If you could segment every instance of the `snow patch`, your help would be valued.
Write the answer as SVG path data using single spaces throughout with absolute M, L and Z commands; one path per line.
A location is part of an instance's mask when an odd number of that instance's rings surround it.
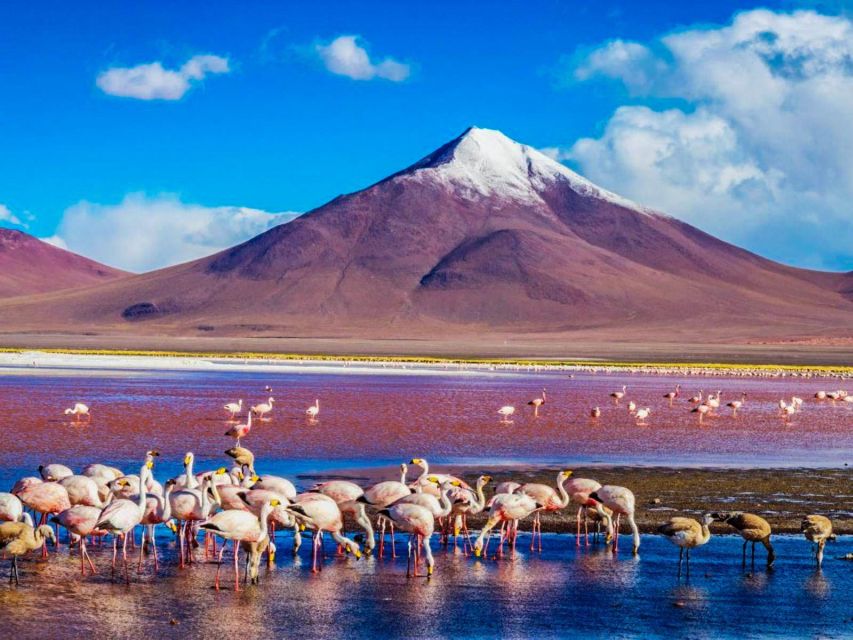
M 566 182 L 577 194 L 602 200 L 646 214 L 656 213 L 614 193 L 601 188 L 535 148 L 514 141 L 499 131 L 472 127 L 455 140 L 419 162 L 401 175 L 403 179 L 427 179 L 444 184 L 463 196 L 471 199 L 481 196 L 497 196 L 525 203 L 540 204 L 544 201 L 540 194 L 555 182 Z

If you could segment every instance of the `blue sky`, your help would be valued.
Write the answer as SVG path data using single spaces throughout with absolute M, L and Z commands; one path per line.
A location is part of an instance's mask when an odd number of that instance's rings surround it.
M 753 136 L 744 123 L 769 121 L 757 105 L 733 106 L 720 86 L 680 90 L 663 82 L 689 73 L 686 62 L 665 40 L 668 34 L 722 33 L 739 13 L 757 8 L 740 2 L 526 2 L 344 3 L 249 2 L 218 7 L 210 3 L 4 3 L 0 10 L 0 220 L 95 258 L 137 270 L 179 261 L 229 244 L 283 219 L 268 214 L 309 210 L 344 192 L 357 190 L 409 164 L 473 124 L 500 129 L 513 138 L 548 151 L 606 187 L 665 210 L 750 249 L 793 264 L 832 269 L 853 269 L 851 215 L 844 208 L 853 192 L 851 176 L 835 177 L 841 186 L 809 183 L 809 170 L 818 176 L 845 170 L 837 158 L 797 153 L 810 168 L 789 166 L 773 143 L 780 135 Z M 776 17 L 804 7 L 825 20 L 815 28 L 804 18 L 769 28 L 808 36 L 781 56 L 814 56 L 823 70 L 829 54 L 819 48 L 848 24 L 844 3 L 797 5 L 785 2 L 762 4 Z M 172 83 L 167 99 L 128 96 L 121 70 L 158 62 Z M 653 174 L 646 173 L 656 156 L 623 155 L 639 132 L 654 136 L 639 146 L 668 149 L 672 157 Z M 831 78 L 842 86 L 826 102 L 842 115 L 853 63 L 835 60 Z M 344 35 L 370 58 L 370 64 L 336 59 L 338 49 L 324 49 Z M 813 147 L 838 143 L 837 131 L 820 123 L 805 123 Z M 802 101 L 794 87 L 779 130 L 790 131 Z M 699 125 L 715 150 L 680 145 Z M 804 217 L 797 230 L 779 232 L 779 226 L 791 221 L 791 209 Z M 112 228 L 137 229 L 135 249 Z M 217 57 L 194 70 L 182 66 L 202 55 Z M 706 162 L 714 166 L 711 178 L 695 167 Z M 612 42 L 632 44 L 615 52 Z M 726 61 L 718 45 L 712 54 Z

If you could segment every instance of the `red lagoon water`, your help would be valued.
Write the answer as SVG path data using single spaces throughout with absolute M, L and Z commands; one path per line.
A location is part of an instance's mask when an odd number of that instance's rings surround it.
M 441 463 L 564 463 L 771 466 L 834 466 L 853 461 L 853 404 L 813 399 L 816 390 L 838 388 L 838 380 L 665 377 L 641 374 L 597 375 L 480 373 L 431 375 L 345 372 L 318 373 L 307 370 L 290 373 L 91 371 L 16 372 L 0 375 L 0 401 L 4 410 L 4 443 L 0 458 L 5 473 L 59 460 L 74 467 L 92 461 L 135 462 L 146 449 L 159 448 L 165 464 L 177 464 L 185 451 L 193 450 L 199 460 L 223 460 L 222 452 L 233 442 L 223 435 L 229 426 L 222 404 L 242 398 L 247 405 L 266 400 L 265 385 L 271 385 L 276 402 L 271 420 L 260 422 L 243 442 L 264 461 L 306 470 L 391 463 L 417 456 Z M 701 425 L 685 399 L 700 390 L 723 390 L 723 403 L 747 393 L 746 405 L 735 418 L 725 406 Z M 63 415 L 63 409 L 80 400 L 92 406 L 93 419 L 90 425 L 76 426 Z M 778 400 L 794 395 L 805 398 L 805 405 L 787 424 L 779 415 Z M 646 425 L 639 425 L 626 409 L 628 399 L 652 410 Z M 536 419 L 526 403 L 546 387 L 547 402 Z M 500 422 L 497 409 L 507 403 L 518 407 L 511 423 Z M 662 395 L 681 382 L 683 395 L 670 407 Z M 305 409 L 319 398 L 322 411 L 317 422 L 307 420 Z M 627 384 L 627 396 L 617 406 L 608 396 Z M 602 416 L 595 421 L 588 416 L 591 406 L 601 406 Z

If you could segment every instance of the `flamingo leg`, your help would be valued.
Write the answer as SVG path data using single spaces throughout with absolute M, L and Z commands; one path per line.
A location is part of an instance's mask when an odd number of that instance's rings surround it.
M 125 572 L 126 582 L 129 586 L 130 582 L 129 575 L 129 570 L 127 556 L 127 535 L 126 533 L 122 535 L 123 539 L 122 552 Z
M 233 552 L 233 557 L 235 577 L 235 592 L 240 590 L 239 585 L 239 577 L 238 554 L 238 545 L 237 540 L 232 540 Z M 226 546 L 226 541 L 223 541 L 223 543 L 221 546 L 223 550 Z
M 224 553 L 225 549 L 225 545 L 223 545 L 218 556 L 217 570 L 215 580 L 215 589 L 218 591 L 220 588 L 220 576 L 222 561 L 222 557 Z
M 395 541 L 394 534 L 395 529 L 393 521 L 390 521 L 391 541 L 391 555 L 392 559 L 396 559 L 397 557 L 395 545 Z

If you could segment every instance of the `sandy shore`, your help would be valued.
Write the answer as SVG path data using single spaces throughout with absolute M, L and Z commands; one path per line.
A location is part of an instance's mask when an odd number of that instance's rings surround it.
M 642 532 L 651 533 L 663 522 L 675 515 L 697 516 L 705 512 L 740 511 L 755 513 L 767 519 L 776 533 L 799 533 L 802 516 L 809 514 L 826 515 L 833 520 L 836 533 L 853 535 L 853 473 L 849 468 L 831 469 L 733 469 L 646 467 L 578 467 L 572 469 L 575 477 L 594 478 L 603 484 L 612 484 L 630 487 L 637 498 L 637 523 Z M 519 482 L 539 482 L 554 485 L 559 468 L 510 468 L 486 469 L 471 466 L 452 470 L 473 486 L 480 473 L 488 473 L 493 479 L 486 492 L 488 498 L 498 483 L 508 480 Z M 351 479 L 364 485 L 389 478 L 388 470 L 371 469 L 357 472 L 345 471 L 334 474 L 300 476 L 302 482 L 339 478 Z M 574 532 L 576 509 L 570 508 L 554 514 L 545 514 L 542 518 L 543 531 Z M 732 533 L 727 526 L 714 525 L 711 530 L 718 533 Z M 473 527 L 480 527 L 486 518 L 479 516 L 472 519 Z M 522 523 L 523 530 L 529 528 L 530 521 Z M 438 467 L 435 471 L 446 472 L 451 470 Z
M 307 356 L 295 354 L 216 354 L 121 352 L 104 353 L 73 351 L 12 350 L 0 351 L 0 372 L 24 374 L 40 374 L 46 370 L 85 371 L 97 370 L 176 371 L 308 372 L 351 373 L 462 374 L 526 373 L 544 371 L 603 373 L 630 373 L 669 374 L 687 376 L 741 376 L 842 378 L 853 377 L 853 367 L 832 365 L 810 366 L 772 365 L 700 364 L 576 361 L 565 361 L 437 358 L 410 356 L 403 357 L 361 356 Z

